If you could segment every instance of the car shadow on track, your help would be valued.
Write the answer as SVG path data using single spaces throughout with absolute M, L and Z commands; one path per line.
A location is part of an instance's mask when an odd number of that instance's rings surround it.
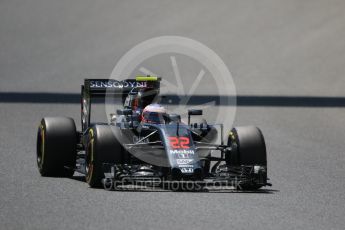
M 71 177 L 71 179 L 81 182 L 86 183 L 85 178 L 85 176 L 81 175 L 75 175 Z
M 224 190 L 226 189 L 219 190 L 215 189 L 211 190 L 171 190 L 156 188 L 152 188 L 148 189 L 120 189 L 110 190 L 108 191 L 119 192 L 158 192 L 162 193 L 165 192 L 184 193 L 206 193 L 210 194 L 213 193 L 229 193 L 242 194 L 274 194 L 280 192 L 279 190 L 269 189 L 262 189 L 250 191 L 248 190 L 238 190 L 230 189 Z

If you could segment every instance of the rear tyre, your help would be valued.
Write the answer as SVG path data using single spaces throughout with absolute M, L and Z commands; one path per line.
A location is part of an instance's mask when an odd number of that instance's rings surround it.
M 65 117 L 47 117 L 42 119 L 38 129 L 37 136 L 37 163 L 39 171 L 42 176 L 70 177 L 73 176 L 76 162 L 76 154 L 77 136 L 76 127 L 73 119 Z
M 122 164 L 123 160 L 123 154 L 122 147 L 120 143 L 117 139 L 112 131 L 111 127 L 107 125 L 96 125 L 89 130 L 88 139 L 86 149 L 86 182 L 93 188 L 102 187 L 102 179 L 104 178 L 103 165 L 104 163 L 115 164 Z
M 265 171 L 264 175 L 264 180 L 266 183 L 267 172 L 266 174 L 267 166 L 267 157 L 265 141 L 261 131 L 258 127 L 248 126 L 246 127 L 237 127 L 232 129 L 228 138 L 228 146 L 232 146 L 232 150 L 226 154 L 226 161 L 227 165 L 234 166 L 248 165 L 251 166 L 260 166 L 264 167 Z M 252 184 L 250 185 L 246 185 L 240 186 L 246 190 L 254 190 L 259 189 L 263 185 Z

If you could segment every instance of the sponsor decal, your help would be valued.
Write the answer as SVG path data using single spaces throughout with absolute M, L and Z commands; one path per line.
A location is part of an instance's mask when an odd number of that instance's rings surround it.
M 181 165 L 180 164 L 182 165 L 191 163 L 193 160 L 194 159 L 178 159 L 176 160 L 177 164 Z
M 194 155 L 195 154 L 194 150 L 188 150 L 185 149 L 181 150 L 170 150 L 170 154 L 189 154 Z
M 181 168 L 194 168 L 194 166 L 192 165 L 186 164 L 184 165 L 178 165 L 180 169 Z
M 171 148 L 176 149 L 189 149 L 190 147 L 190 139 L 187 137 L 169 137 L 170 144 Z
M 174 157 L 180 159 L 188 159 L 193 158 L 193 155 L 191 154 L 175 154 Z
M 147 86 L 147 82 L 131 81 L 123 81 L 111 80 L 107 80 L 105 81 L 90 81 L 90 88 L 146 88 Z
M 193 168 L 181 168 L 181 172 L 184 173 L 193 173 Z

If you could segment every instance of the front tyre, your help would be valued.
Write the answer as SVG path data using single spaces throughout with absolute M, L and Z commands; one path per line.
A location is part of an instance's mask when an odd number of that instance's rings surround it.
M 89 129 L 87 144 L 86 149 L 86 181 L 91 187 L 96 188 L 102 186 L 102 179 L 104 178 L 103 165 L 104 163 L 113 164 L 122 164 L 123 160 L 122 147 L 113 132 L 111 126 L 105 125 L 96 125 Z
M 245 127 L 236 127 L 232 129 L 229 135 L 228 140 L 228 146 L 231 146 L 231 151 L 226 154 L 226 161 L 227 165 L 234 166 L 253 166 L 259 169 L 261 171 L 254 177 L 258 177 L 251 183 L 247 184 L 243 184 L 241 187 L 246 190 L 254 190 L 258 189 L 264 185 L 267 181 L 267 157 L 265 140 L 261 131 L 259 128 L 251 126 L 247 126 Z
M 37 136 L 37 163 L 39 171 L 42 176 L 70 177 L 73 176 L 76 162 L 76 154 L 77 136 L 76 127 L 73 119 L 65 117 L 46 117 L 42 119 L 38 129 Z

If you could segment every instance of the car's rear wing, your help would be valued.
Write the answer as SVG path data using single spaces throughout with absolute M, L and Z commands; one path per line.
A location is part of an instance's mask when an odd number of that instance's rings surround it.
M 104 98 L 107 96 L 118 97 L 124 99 L 132 89 L 146 89 L 159 90 L 161 78 L 157 77 L 149 76 L 137 76 L 136 79 L 117 80 L 111 79 L 85 79 L 84 83 L 81 87 L 81 96 L 82 130 L 85 131 L 88 127 L 90 123 L 91 103 L 92 98 Z
M 151 89 L 155 89 L 159 90 L 160 86 L 160 82 L 161 78 L 149 76 L 139 76 L 134 79 L 119 80 L 109 79 L 85 79 L 83 87 L 84 95 L 91 98 L 94 97 L 105 97 L 107 94 L 117 96 L 115 95 L 123 96 L 124 94 L 128 94 L 133 88 L 143 89 L 141 88 Z

